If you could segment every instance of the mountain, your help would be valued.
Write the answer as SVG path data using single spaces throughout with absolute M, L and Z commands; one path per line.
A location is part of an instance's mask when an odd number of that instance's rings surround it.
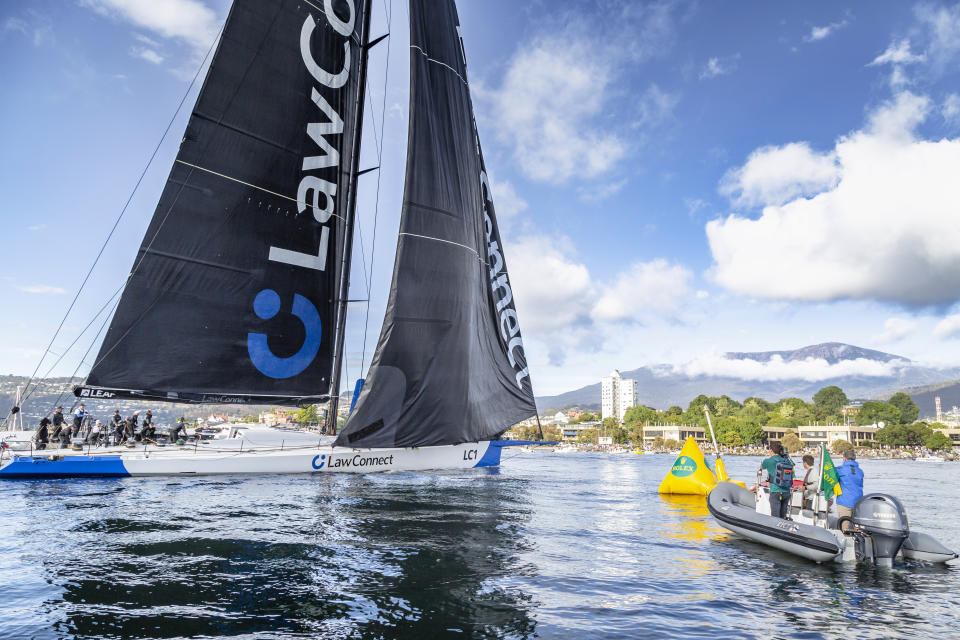
M 686 408 L 690 401 L 699 394 L 714 396 L 725 394 L 737 400 L 752 396 L 773 400 L 785 397 L 799 397 L 808 400 L 822 387 L 832 385 L 840 386 L 851 399 L 877 398 L 909 387 L 924 387 L 960 378 L 960 368 L 940 369 L 923 366 L 897 355 L 840 343 L 831 342 L 803 347 L 795 350 L 759 352 L 732 352 L 705 363 L 695 361 L 686 365 L 659 364 L 621 372 L 623 377 L 637 380 L 639 403 L 660 409 L 675 405 Z M 600 409 L 600 384 L 600 382 L 557 395 L 536 398 L 541 411 L 572 406 Z M 943 397 L 944 409 L 953 406 Z M 925 407 L 921 405 L 921 415 L 926 413 Z M 960 404 L 959 398 L 952 404 Z
M 829 364 L 836 364 L 845 360 L 867 359 L 882 362 L 888 362 L 896 360 L 910 362 L 910 360 L 904 357 L 878 351 L 835 342 L 813 345 L 790 351 L 746 352 L 729 352 L 724 356 L 729 359 L 744 360 L 754 360 L 760 362 L 769 362 L 775 357 L 779 357 L 786 362 L 801 361 L 811 359 L 823 359 Z

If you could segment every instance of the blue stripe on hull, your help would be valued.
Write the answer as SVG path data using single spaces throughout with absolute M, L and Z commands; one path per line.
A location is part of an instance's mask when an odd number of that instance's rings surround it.
M 502 448 L 498 441 L 491 441 L 487 449 L 484 454 L 474 466 L 474 468 L 492 466 L 498 466 L 501 461 L 501 456 Z
M 131 475 L 124 466 L 120 456 L 68 456 L 55 460 L 50 460 L 44 457 L 36 457 L 25 456 L 14 458 L 12 462 L 0 470 L 0 479 L 36 479 L 85 477 L 92 478 L 127 477 Z

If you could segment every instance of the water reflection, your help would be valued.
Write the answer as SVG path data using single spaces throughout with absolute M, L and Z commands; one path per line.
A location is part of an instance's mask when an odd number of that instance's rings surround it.
M 693 542 L 709 540 L 722 540 L 728 537 L 725 531 L 717 526 L 710 515 L 705 496 L 658 494 L 662 506 L 660 513 L 662 517 L 660 524 L 663 536 L 668 538 Z
M 948 635 L 960 620 L 960 567 L 901 566 L 891 571 L 864 565 L 815 564 L 728 534 L 713 522 L 701 497 L 659 496 L 655 490 L 672 460 L 665 456 L 605 456 L 598 454 L 526 454 L 508 461 L 499 472 L 297 477 L 152 479 L 26 482 L 3 484 L 5 515 L 0 547 L 0 638 L 224 637 L 265 638 L 417 638 L 421 637 L 612 638 L 932 637 Z M 925 530 L 956 546 L 957 510 L 944 509 L 954 494 L 935 469 L 910 471 L 924 480 L 896 491 Z M 869 460 L 871 491 L 892 487 L 879 462 Z M 757 467 L 759 460 L 730 460 L 731 473 Z
M 474 472 L 470 478 L 455 475 L 252 479 L 217 486 L 195 482 L 138 481 L 135 492 L 126 479 L 121 491 L 72 492 L 61 506 L 76 516 L 63 535 L 70 542 L 54 548 L 41 562 L 48 582 L 63 587 L 53 606 L 62 614 L 49 635 L 98 638 L 127 637 L 255 636 L 418 637 L 453 634 L 522 638 L 534 635 L 533 598 L 505 586 L 513 576 L 534 576 L 536 568 L 517 559 L 530 545 L 521 531 L 530 514 L 526 483 Z M 176 501 L 176 512 L 190 514 L 173 522 L 159 495 Z M 43 638 L 41 629 L 29 634 Z

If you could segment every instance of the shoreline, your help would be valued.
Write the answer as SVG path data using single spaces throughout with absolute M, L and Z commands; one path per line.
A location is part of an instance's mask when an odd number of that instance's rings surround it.
M 885 450 L 857 449 L 857 459 L 927 460 L 934 458 L 942 458 L 944 462 L 954 462 L 960 460 L 960 452 L 932 452 L 914 449 L 897 449 Z M 636 455 L 637 448 L 628 446 L 587 444 L 581 443 L 562 443 L 555 445 L 531 445 L 530 450 L 535 450 L 594 452 L 622 455 L 629 454 Z M 720 452 L 721 456 L 754 457 L 766 457 L 770 453 L 764 448 L 745 448 L 721 448 Z M 648 449 L 640 447 L 643 455 L 659 454 L 666 455 L 679 455 L 680 450 L 664 449 Z M 819 449 L 805 448 L 789 454 L 793 459 L 807 454 L 819 457 Z M 701 447 L 705 456 L 715 455 L 711 447 Z M 840 452 L 831 452 L 831 455 L 840 456 Z

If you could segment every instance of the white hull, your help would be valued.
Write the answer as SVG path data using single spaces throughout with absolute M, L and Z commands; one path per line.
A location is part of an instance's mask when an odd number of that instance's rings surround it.
M 417 471 L 447 469 L 463 469 L 499 465 L 501 448 L 511 444 L 503 441 L 483 442 L 415 448 L 351 449 L 339 447 L 319 446 L 278 449 L 259 449 L 250 451 L 214 449 L 203 446 L 181 446 L 93 449 L 89 452 L 51 449 L 28 455 L 7 451 L 0 459 L 0 479 L 31 478 L 158 476 L 237 474 L 315 473 L 363 473 L 397 471 Z

